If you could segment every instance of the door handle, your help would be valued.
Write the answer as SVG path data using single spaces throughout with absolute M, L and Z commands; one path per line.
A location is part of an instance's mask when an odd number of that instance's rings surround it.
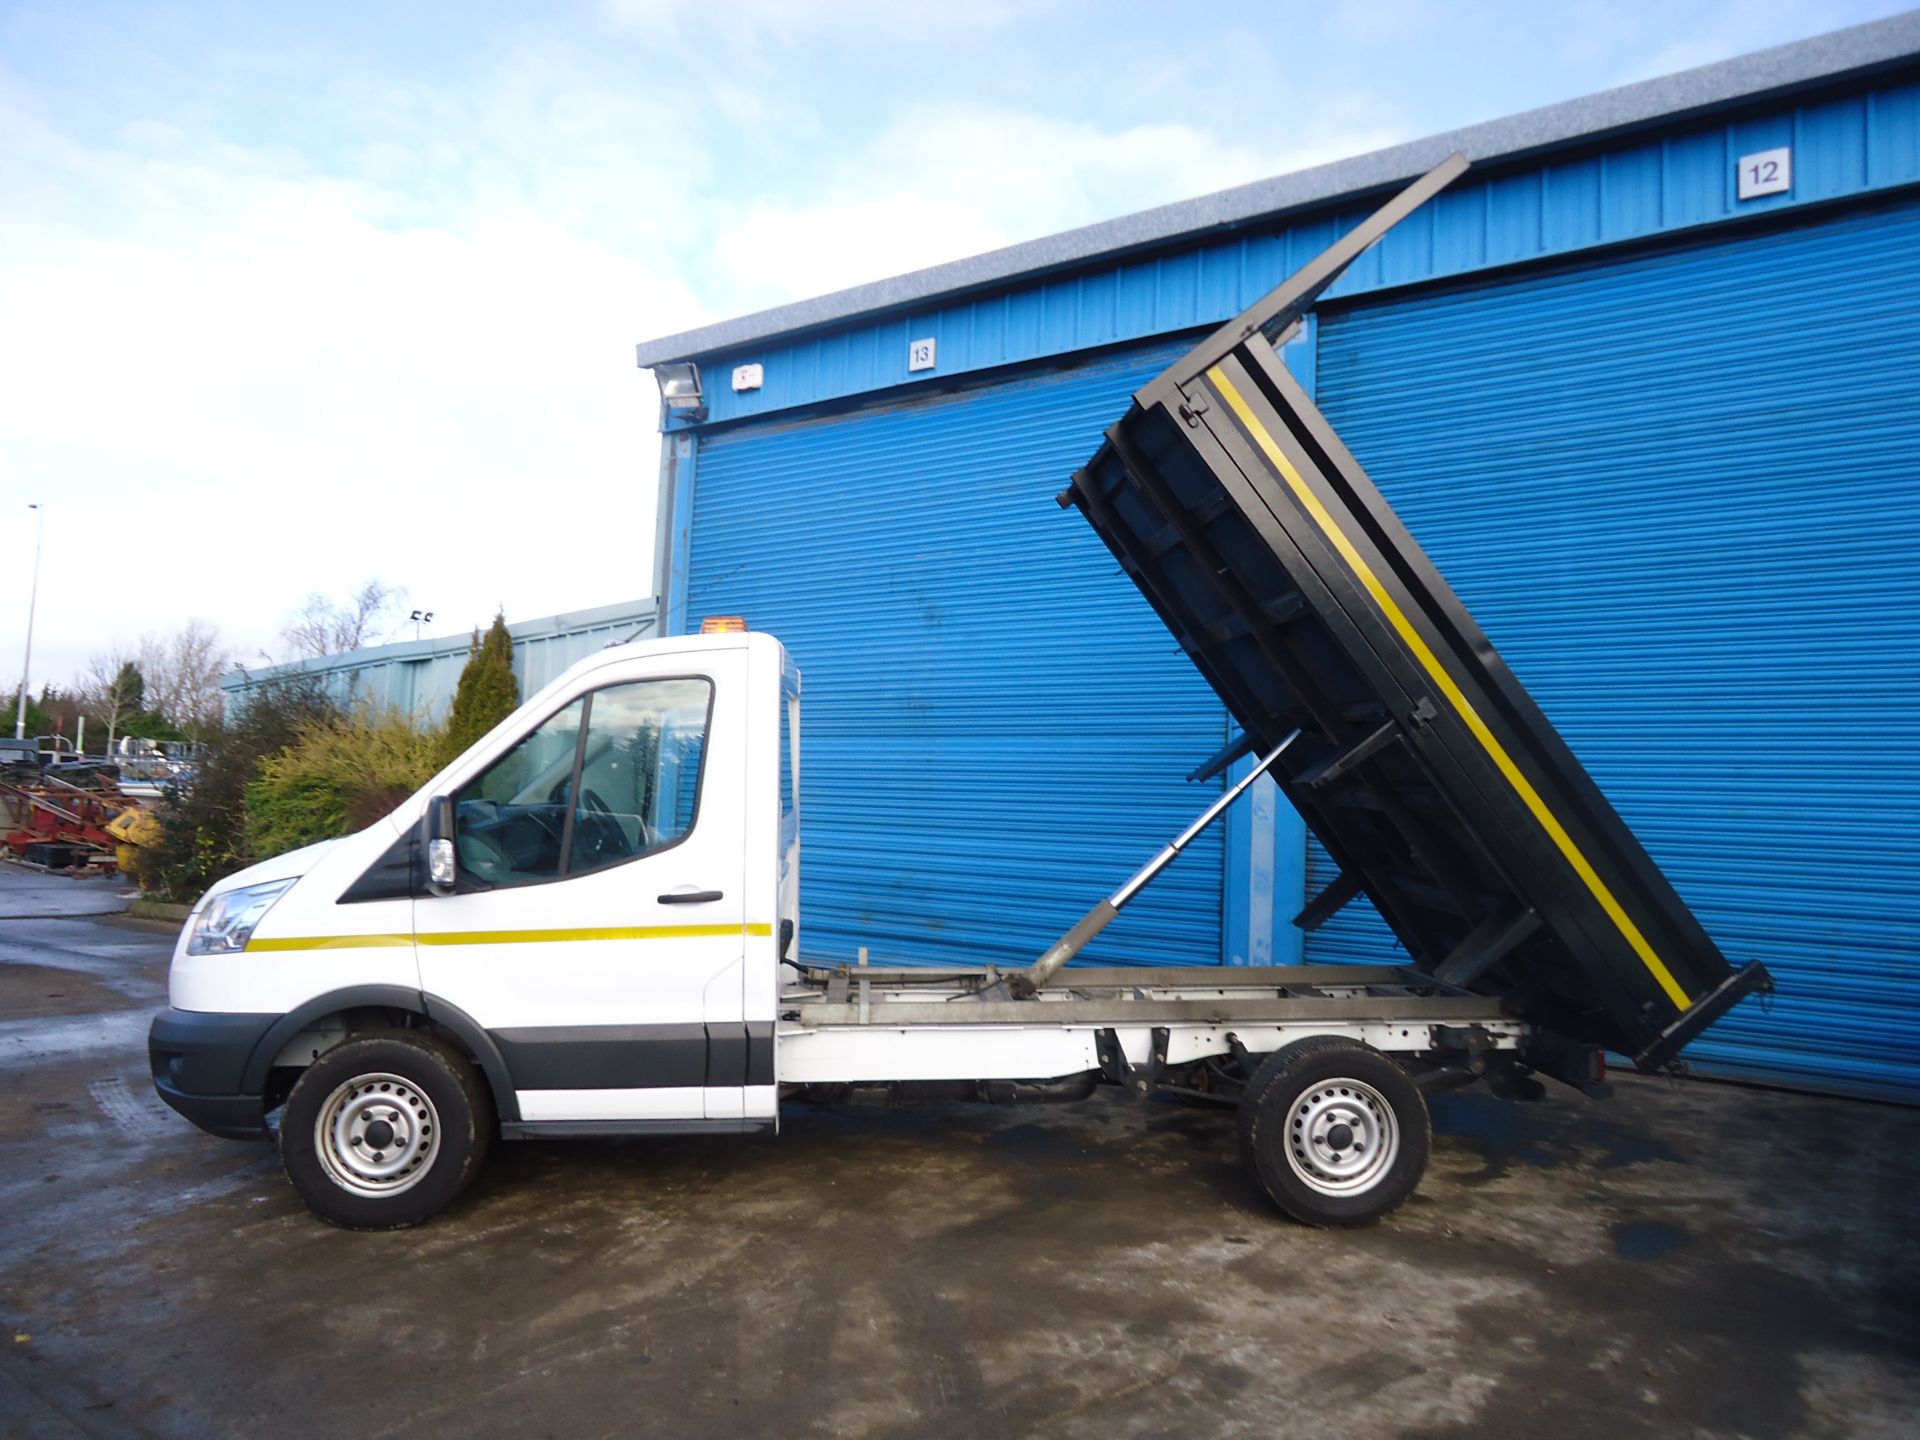
M 702 891 L 685 891 L 671 892 L 658 896 L 658 902 L 662 904 L 691 904 L 715 902 L 724 898 L 723 893 L 714 889 Z

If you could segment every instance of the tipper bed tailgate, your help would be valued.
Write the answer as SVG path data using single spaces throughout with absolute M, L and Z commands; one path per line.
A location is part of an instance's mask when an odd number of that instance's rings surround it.
M 1245 729 L 1244 752 L 1266 752 L 1296 727 L 1304 732 L 1275 769 L 1276 780 L 1341 869 L 1340 878 L 1299 920 L 1309 930 L 1354 894 L 1365 891 L 1421 970 L 1467 990 L 1504 996 L 1511 1013 L 1578 1042 L 1604 1044 L 1656 1069 L 1743 995 L 1772 985 L 1759 964 L 1734 971 L 1275 353 L 1307 308 L 1362 250 L 1466 167 L 1458 156 L 1433 171 L 1143 390 L 1062 499 L 1081 510 Z

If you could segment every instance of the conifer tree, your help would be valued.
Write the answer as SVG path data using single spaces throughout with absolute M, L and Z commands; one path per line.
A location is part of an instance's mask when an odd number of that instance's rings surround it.
M 477 628 L 473 633 L 468 659 L 459 680 L 440 756 L 442 764 L 452 760 L 517 708 L 520 700 L 518 683 L 513 671 L 513 646 L 502 614 L 498 614 L 484 637 Z

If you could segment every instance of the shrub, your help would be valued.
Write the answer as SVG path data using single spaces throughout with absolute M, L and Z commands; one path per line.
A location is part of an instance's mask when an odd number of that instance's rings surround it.
M 364 706 L 350 714 L 318 718 L 302 724 L 290 745 L 264 759 L 258 777 L 246 788 L 247 840 L 252 853 L 262 858 L 357 831 L 385 816 L 436 772 L 440 732 L 419 727 L 410 716 L 398 711 L 376 712 Z
M 191 903 L 220 879 L 261 859 L 247 833 L 246 793 L 267 758 L 294 743 L 304 727 L 337 718 L 339 712 L 317 677 L 293 675 L 260 682 L 247 690 L 228 719 L 209 739 L 209 751 L 189 783 L 177 785 L 157 810 L 164 831 L 159 844 L 139 853 L 138 871 L 142 886 L 173 899 Z

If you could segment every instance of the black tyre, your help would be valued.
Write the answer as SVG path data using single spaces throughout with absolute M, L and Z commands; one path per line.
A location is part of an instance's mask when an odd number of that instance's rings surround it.
M 1357 1227 L 1373 1224 L 1402 1204 L 1419 1184 L 1431 1147 L 1430 1123 L 1424 1100 L 1408 1075 L 1386 1055 L 1343 1037 L 1321 1036 L 1299 1040 L 1268 1056 L 1256 1071 L 1240 1106 L 1239 1127 L 1243 1155 L 1263 1190 L 1285 1213 L 1305 1224 L 1326 1227 Z
M 367 1230 L 400 1228 L 424 1222 L 454 1200 L 479 1172 L 492 1134 L 491 1100 L 480 1076 L 462 1056 L 432 1035 L 396 1030 L 353 1038 L 327 1051 L 301 1073 L 288 1098 L 280 1129 L 281 1160 L 296 1191 L 319 1218 L 344 1228 Z

